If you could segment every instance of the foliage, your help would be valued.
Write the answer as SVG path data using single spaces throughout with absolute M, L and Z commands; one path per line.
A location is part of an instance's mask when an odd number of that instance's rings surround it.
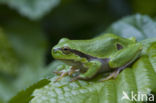
M 130 1 L 132 5 L 134 11 L 137 12 L 150 15 L 153 16 L 155 16 L 156 12 L 155 10 L 156 8 L 155 3 L 156 5 L 156 1 L 154 0 L 147 0 L 149 1 L 145 0 L 132 0 Z
M 134 93 L 141 92 L 145 93 L 147 94 L 152 93 L 156 94 L 156 79 L 155 81 L 156 75 L 156 67 L 155 63 L 156 55 L 155 49 L 156 51 L 156 39 L 154 38 L 152 39 L 149 39 L 141 41 L 144 45 L 144 47 L 141 58 L 140 58 L 131 66 L 122 71 L 118 77 L 114 80 L 110 80 L 103 82 L 98 82 L 97 80 L 101 78 L 101 76 L 96 78 L 95 80 L 87 81 L 83 81 L 79 80 L 74 82 L 69 82 L 70 77 L 66 77 L 61 80 L 61 81 L 54 83 L 54 80 L 58 77 L 56 76 L 49 79 L 51 82 L 43 87 L 39 89 L 36 88 L 32 95 L 35 97 L 30 101 L 28 102 L 32 103 L 40 103 L 44 102 L 49 103 L 53 102 L 66 103 L 84 103 L 82 102 L 89 103 L 101 103 L 105 102 L 112 103 L 130 103 L 133 101 L 125 100 L 121 100 L 122 95 L 123 96 L 122 92 L 124 91 L 129 95 L 127 96 L 131 96 L 130 92 L 133 91 Z M 136 36 L 138 40 L 142 40 L 146 34 L 144 34 L 143 30 L 146 31 L 145 29 L 150 29 L 150 27 L 154 26 L 156 22 L 150 22 L 153 20 L 149 18 L 150 17 L 139 15 L 135 15 L 133 16 L 124 18 L 110 26 L 107 31 L 119 34 L 123 37 L 123 33 L 131 34 L 135 33 L 139 32 L 140 36 Z M 151 24 L 150 26 L 145 26 L 148 27 L 143 29 L 139 29 L 138 30 L 136 25 L 143 24 L 141 23 L 145 21 L 147 21 L 144 25 L 140 25 L 140 27 L 144 27 L 145 25 L 149 23 Z M 134 19 L 140 17 L 141 21 L 143 18 L 143 21 L 137 22 L 134 23 Z M 122 23 L 128 24 L 130 25 L 131 23 L 131 26 L 127 26 L 124 28 L 120 25 Z M 155 35 L 156 32 L 153 31 L 153 35 L 150 35 L 150 37 L 154 37 Z M 114 28 L 113 28 L 115 24 L 116 28 L 118 24 L 119 26 L 118 29 Z M 128 30 L 129 27 L 133 27 L 133 29 L 132 30 Z M 122 32 L 126 29 L 126 33 Z M 17 96 L 13 98 L 20 98 Z M 53 68 L 56 68 L 56 64 L 55 67 Z M 26 89 L 25 94 L 27 91 Z M 136 20 L 139 21 L 139 19 Z
M 32 98 L 33 98 L 31 95 L 34 89 L 40 88 L 49 83 L 50 81 L 47 79 L 43 79 L 41 80 L 35 84 L 34 84 L 28 88 L 27 87 L 26 91 L 24 90 L 18 93 L 18 95 L 17 95 L 8 102 L 10 103 L 28 103 L 31 99 Z
M 5 74 L 9 74 L 11 75 L 16 74 L 17 70 L 15 69 L 18 67 L 18 63 L 17 60 L 18 62 L 17 54 L 16 56 L 15 52 L 9 43 L 9 42 L 5 36 L 2 30 L 0 28 L 0 45 L 1 43 L 0 48 L 0 72 L 4 74 L 5 76 Z
M 26 16 L 31 19 L 38 19 L 40 18 L 52 9 L 59 4 L 60 0 L 43 0 L 45 1 L 41 0 L 0 0 L 0 3 L 2 3 L 6 4 L 10 7 L 17 10 L 18 12 L 24 16 Z
M 44 75 L 48 72 L 44 70 L 46 68 L 44 65 L 45 56 L 46 48 L 46 40 L 41 30 L 39 25 L 35 22 L 31 22 L 27 20 L 18 18 L 13 18 L 11 19 L 16 19 L 16 22 L 15 22 L 10 19 L 9 24 L 10 25 L 8 25 L 4 23 L 3 26 L 3 31 L 7 34 L 5 35 L 4 36 L 1 32 L 1 38 L 2 38 L 0 46 L 6 48 L 1 48 L 1 55 L 5 57 L 1 58 L 0 59 L 1 63 L 3 63 L 3 65 L 1 65 L 1 69 L 0 73 L 4 75 L 0 75 L 0 96 L 1 100 L 5 101 L 7 100 L 14 95 L 19 91 L 24 88 L 26 88 L 31 85 L 35 82 L 39 80 Z M 12 71 L 16 71 L 13 76 L 9 74 L 12 73 Z M 12 26 L 16 24 L 17 23 L 19 25 L 14 26 Z M 49 71 L 50 74 L 51 69 L 50 67 Z
M 155 93 L 155 84 L 153 78 L 155 78 L 156 64 L 156 45 L 154 37 L 156 37 L 155 27 L 156 28 L 155 20 L 145 15 L 135 15 L 124 18 L 114 23 L 106 30 L 104 29 L 114 21 L 126 15 L 132 14 L 135 12 L 147 13 L 154 17 L 155 13 L 155 0 L 150 0 L 150 2 L 137 0 L 120 0 L 116 1 L 110 0 L 0 0 L 0 103 L 6 103 L 8 100 L 12 103 L 20 103 L 49 101 L 70 102 L 99 102 L 120 102 L 120 98 L 122 95 L 121 91 L 124 90 L 128 92 L 134 89 L 134 92 L 143 91 L 147 93 L 151 92 Z M 104 31 L 107 32 L 111 32 L 124 37 L 129 37 L 134 36 L 145 45 L 142 53 L 142 57 L 135 62 L 134 65 L 128 68 L 121 73 L 116 80 L 112 80 L 105 82 L 97 82 L 97 79 L 101 78 L 100 74 L 95 80 L 87 81 L 68 82 L 69 77 L 63 78 L 63 80 L 57 83 L 53 83 L 56 77 L 51 72 L 58 67 L 62 62 L 53 60 L 51 63 L 52 58 L 50 52 L 52 46 L 56 44 L 60 38 L 65 37 L 72 39 L 86 39 L 91 37 Z M 151 38 L 147 40 L 142 39 Z M 61 95 L 58 93 L 64 93 Z M 119 87 L 123 86 L 123 88 Z
M 111 26 L 106 32 L 110 32 L 121 36 L 123 37 L 127 37 L 126 38 L 134 36 L 139 41 L 147 38 L 151 38 L 156 37 L 156 30 L 153 28 L 156 28 L 156 22 L 149 17 L 150 16 L 144 15 L 136 14 L 138 15 L 132 16 L 131 16 L 124 18 L 121 20 L 120 20 L 113 24 Z

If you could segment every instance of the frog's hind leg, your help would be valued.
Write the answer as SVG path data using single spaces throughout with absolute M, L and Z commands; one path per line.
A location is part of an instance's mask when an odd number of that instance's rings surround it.
M 129 65 L 130 64 L 127 64 L 121 67 L 116 70 L 115 70 L 111 73 L 105 78 L 100 80 L 101 81 L 105 81 L 111 79 L 115 79 L 119 73 Z

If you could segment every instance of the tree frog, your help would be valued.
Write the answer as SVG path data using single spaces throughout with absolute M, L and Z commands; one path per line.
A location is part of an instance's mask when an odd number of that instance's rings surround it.
M 80 79 L 86 80 L 91 79 L 95 76 L 100 73 L 109 73 L 109 75 L 101 80 L 102 81 L 108 80 L 112 78 L 116 78 L 119 73 L 125 68 L 135 61 L 140 55 L 142 50 L 142 44 L 136 41 L 135 37 L 129 38 L 125 38 L 118 36 L 114 34 L 111 34 L 107 33 L 109 34 L 104 34 L 94 38 L 86 40 L 71 40 L 67 38 L 63 38 L 59 41 L 57 45 L 52 48 L 52 56 L 56 59 L 60 60 L 64 62 L 71 67 L 68 71 L 56 71 L 55 73 L 60 75 L 58 79 L 56 80 L 59 80 L 66 75 L 71 75 L 75 73 L 78 73 L 78 75 L 72 78 L 72 82 L 73 81 Z M 64 68 L 62 65 L 62 69 Z

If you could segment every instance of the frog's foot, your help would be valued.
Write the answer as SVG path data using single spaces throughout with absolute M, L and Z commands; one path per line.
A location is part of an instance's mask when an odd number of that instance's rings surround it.
M 70 70 L 67 71 L 67 70 L 56 71 L 52 72 L 58 75 L 61 75 L 63 72 L 67 72 L 70 77 L 74 72 L 75 74 L 76 70 L 74 67 L 71 67 Z
M 117 70 L 109 74 L 106 78 L 100 80 L 98 81 L 104 82 L 102 81 L 106 81 L 110 79 L 115 79 L 119 73 Z
M 60 80 L 64 77 L 68 75 L 68 72 L 62 72 L 61 75 L 53 82 L 56 82 Z

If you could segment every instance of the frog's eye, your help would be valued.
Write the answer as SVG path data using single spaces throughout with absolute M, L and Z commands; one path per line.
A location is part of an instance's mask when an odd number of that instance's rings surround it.
M 64 54 L 69 54 L 70 52 L 70 48 L 68 47 L 63 47 L 62 50 Z
M 68 51 L 69 49 L 69 47 L 63 47 L 64 52 L 65 51 Z
M 123 49 L 123 46 L 122 45 L 117 43 L 116 45 L 117 49 L 118 50 Z

